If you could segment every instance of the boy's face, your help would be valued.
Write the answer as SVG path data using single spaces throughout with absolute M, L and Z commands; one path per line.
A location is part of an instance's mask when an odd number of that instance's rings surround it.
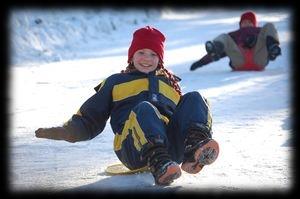
M 246 27 L 254 27 L 254 25 L 250 20 L 246 19 L 244 20 L 242 20 L 240 26 L 241 28 Z
M 157 67 L 159 62 L 159 58 L 157 54 L 153 51 L 150 49 L 144 48 L 146 49 L 141 49 L 136 51 L 133 56 L 132 60 L 135 67 L 135 68 L 141 72 L 146 73 L 148 73 L 155 70 Z

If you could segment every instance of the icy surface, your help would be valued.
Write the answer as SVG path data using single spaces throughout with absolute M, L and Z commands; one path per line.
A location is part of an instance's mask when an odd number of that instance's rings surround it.
M 228 63 L 228 57 L 192 72 L 188 71 L 191 64 L 205 54 L 204 43 L 221 33 L 237 29 L 240 14 L 243 10 L 202 9 L 194 10 L 112 10 L 108 9 L 98 10 L 79 9 L 75 10 L 25 10 L 19 9 L 12 12 L 10 16 L 11 48 L 11 56 L 9 98 L 9 114 L 10 118 L 9 139 L 9 186 L 12 191 L 27 190 L 67 191 L 74 190 L 113 191 L 117 190 L 134 191 L 152 190 L 195 191 L 200 192 L 208 189 L 217 192 L 224 191 L 249 190 L 262 191 L 269 190 L 288 191 L 293 185 L 292 166 L 291 162 L 293 154 L 291 123 L 291 51 L 290 47 L 293 40 L 290 24 L 291 16 L 290 10 L 280 10 L 256 9 L 259 25 L 272 21 L 278 29 L 283 54 L 268 65 L 264 72 L 231 72 Z M 104 78 L 125 68 L 127 59 L 127 51 L 131 41 L 133 31 L 146 25 L 151 25 L 162 31 L 166 37 L 165 65 L 182 79 L 181 86 L 185 93 L 196 90 L 209 99 L 213 116 L 213 135 L 220 145 L 220 155 L 215 163 L 204 168 L 201 173 L 194 175 L 185 173 L 169 187 L 162 188 L 154 186 L 153 177 L 149 173 L 127 176 L 107 176 L 104 172 L 105 166 L 118 161 L 113 151 L 113 135 L 109 123 L 101 134 L 92 140 L 84 142 L 73 143 L 35 138 L 34 132 L 37 128 L 57 126 L 68 120 L 78 109 L 83 102 L 94 93 L 93 88 Z

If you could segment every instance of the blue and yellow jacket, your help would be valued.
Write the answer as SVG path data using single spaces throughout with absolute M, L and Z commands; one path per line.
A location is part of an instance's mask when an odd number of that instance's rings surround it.
M 96 93 L 83 103 L 77 113 L 73 115 L 71 119 L 64 124 L 64 127 L 75 136 L 77 141 L 88 140 L 93 138 L 102 132 L 109 117 L 111 117 L 110 122 L 114 134 L 120 134 L 131 111 L 136 105 L 143 101 L 147 101 L 154 105 L 164 117 L 165 120 L 169 120 L 173 113 L 181 97 L 168 82 L 169 81 L 165 76 L 157 74 L 156 70 L 148 74 L 137 71 L 127 73 L 120 73 L 109 76 L 96 87 L 95 86 Z

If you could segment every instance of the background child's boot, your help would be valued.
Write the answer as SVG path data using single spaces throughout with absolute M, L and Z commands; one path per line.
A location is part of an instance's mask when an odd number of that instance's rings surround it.
M 275 60 L 277 56 L 281 55 L 281 48 L 279 46 L 279 42 L 272 37 L 271 36 L 267 36 L 266 39 L 266 45 L 267 47 L 269 60 L 271 60 L 271 61 Z
M 142 160 L 146 160 L 151 172 L 154 177 L 155 181 L 155 184 L 160 185 L 168 185 L 172 183 L 173 181 L 181 176 L 181 170 L 179 165 L 175 162 L 171 160 L 170 156 L 167 151 L 166 147 L 162 144 L 158 143 L 152 143 L 148 142 L 143 148 L 141 154 Z
M 221 57 L 224 51 L 224 46 L 221 42 L 217 41 L 208 41 L 205 43 L 205 47 L 207 52 L 211 57 L 214 61 L 218 61 Z
M 217 159 L 219 152 L 219 148 L 218 144 L 215 140 L 211 138 L 211 131 L 207 126 L 203 124 L 195 123 L 190 128 L 186 138 L 184 142 L 184 157 L 183 162 L 181 166 L 181 169 L 189 173 L 194 174 L 200 172 L 204 165 L 208 165 L 212 163 Z

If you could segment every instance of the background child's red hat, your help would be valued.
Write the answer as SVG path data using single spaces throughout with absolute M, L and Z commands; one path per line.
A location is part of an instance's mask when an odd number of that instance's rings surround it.
M 256 14 L 255 13 L 251 11 L 248 11 L 246 12 L 241 15 L 240 22 L 239 24 L 241 25 L 241 23 L 243 20 L 247 20 L 251 21 L 254 25 L 256 28 L 257 26 Z

